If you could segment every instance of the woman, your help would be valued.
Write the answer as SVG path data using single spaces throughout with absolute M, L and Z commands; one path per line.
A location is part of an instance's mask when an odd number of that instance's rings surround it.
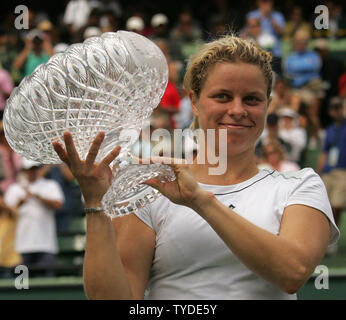
M 192 164 L 171 165 L 178 179 L 165 185 L 154 179 L 145 182 L 165 195 L 135 214 L 113 220 L 114 228 L 111 221 L 101 212 L 87 215 L 87 240 L 84 270 L 85 291 L 90 299 L 142 299 L 148 284 L 148 299 L 295 299 L 294 294 L 305 282 L 323 256 L 329 241 L 334 242 L 338 235 L 324 187 L 319 177 L 311 170 L 300 171 L 296 176 L 284 176 L 274 171 L 259 171 L 256 165 L 254 153 L 255 142 L 262 132 L 271 89 L 272 75 L 270 64 L 270 54 L 248 42 L 232 36 L 228 36 L 204 46 L 192 59 L 188 67 L 184 85 L 189 93 L 195 118 L 194 126 L 203 129 L 215 129 L 217 140 L 220 128 L 227 130 L 227 171 L 222 175 L 209 175 L 209 171 L 214 165 L 197 163 L 198 156 Z M 118 154 L 120 147 L 116 148 L 99 163 L 94 163 L 99 148 L 104 138 L 104 133 L 98 133 L 84 162 L 80 160 L 73 143 L 71 133 L 64 133 L 66 150 L 57 141 L 53 146 L 63 162 L 67 163 L 78 180 L 85 199 L 86 208 L 100 207 L 102 197 L 109 187 L 111 172 L 109 165 Z

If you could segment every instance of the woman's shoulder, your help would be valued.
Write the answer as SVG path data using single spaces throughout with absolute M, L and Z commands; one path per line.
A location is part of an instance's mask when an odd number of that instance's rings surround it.
M 285 180 L 302 180 L 306 179 L 310 177 L 319 177 L 317 173 L 311 168 L 302 168 L 304 169 L 297 170 L 293 170 L 282 172 L 278 172 L 280 171 L 273 170 L 273 173 L 270 175 L 274 178 L 280 178 L 284 181 Z
M 302 168 L 304 169 L 281 172 L 275 170 L 271 170 L 270 178 L 267 182 L 271 188 L 277 188 L 281 190 L 285 190 L 286 192 L 291 193 L 297 190 L 307 189 L 312 188 L 319 189 L 324 187 L 322 180 L 318 174 L 311 168 Z

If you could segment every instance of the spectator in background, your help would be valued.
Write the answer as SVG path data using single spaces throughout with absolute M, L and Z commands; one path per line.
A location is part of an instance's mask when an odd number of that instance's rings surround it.
M 182 67 L 180 63 L 178 61 L 174 61 L 171 57 L 169 49 L 169 46 L 167 41 L 163 39 L 158 39 L 154 41 L 159 48 L 160 48 L 164 55 L 166 59 L 168 66 L 169 76 L 168 81 L 172 83 L 177 86 L 178 85 L 179 75 L 179 71 L 180 73 Z
M 81 192 L 75 178 L 67 166 L 63 164 L 52 166 L 46 166 L 46 170 L 45 178 L 54 180 L 58 183 L 60 187 L 63 192 L 65 200 L 61 208 L 57 210 L 55 215 L 58 235 L 59 234 L 67 233 L 70 229 L 71 224 L 73 217 L 83 214 L 83 205 Z
M 346 72 L 339 78 L 338 85 L 338 89 L 339 95 L 343 100 L 343 113 L 346 118 Z
M 296 89 L 301 89 L 305 87 L 312 90 L 316 86 L 318 86 L 321 82 L 320 75 L 320 71 L 322 64 L 320 57 L 316 52 L 308 49 L 309 34 L 305 32 L 296 32 L 293 42 L 293 46 L 294 52 L 289 56 L 287 58 L 285 62 L 285 72 L 287 76 L 291 81 L 291 86 Z
M 278 141 L 281 147 L 281 148 L 285 155 L 290 153 L 292 149 L 292 148 L 291 144 L 287 142 L 279 136 L 279 116 L 275 113 L 269 113 L 267 116 L 266 120 L 266 124 L 265 128 L 256 145 L 255 149 L 255 153 L 258 159 L 263 157 L 262 151 L 263 153 L 263 146 L 268 144 L 269 142 L 274 141 Z
M 77 37 L 76 42 L 82 42 L 87 38 L 91 36 L 97 36 L 101 35 L 100 23 L 101 15 L 100 10 L 96 8 L 93 8 L 90 12 L 88 19 L 84 26 L 80 28 L 78 32 L 77 33 Z M 94 34 L 89 30 L 93 30 L 95 34 Z M 88 35 L 87 29 L 91 35 Z M 96 33 L 95 30 L 99 30 Z
M 14 87 L 14 84 L 9 73 L 6 70 L 2 68 L 1 63 L 0 65 L 0 120 L 2 120 L 3 116 L 4 109 L 5 107 L 6 101 L 10 95 Z
M 165 91 L 159 105 L 160 110 L 167 113 L 169 117 L 170 121 L 170 130 L 178 128 L 175 119 L 175 115 L 179 112 L 180 108 L 180 103 L 181 99 L 179 91 L 177 86 L 178 78 L 178 68 L 175 62 L 173 62 L 169 54 L 167 43 L 163 40 L 157 40 L 156 43 L 160 49 L 161 49 L 165 56 L 167 61 L 169 72 L 168 83 Z
M 273 0 L 257 0 L 256 2 L 258 9 L 253 11 L 250 11 L 247 15 L 247 20 L 252 18 L 259 19 L 261 25 L 262 35 L 266 33 L 268 39 L 272 37 L 274 38 L 273 46 L 272 50 L 273 56 L 273 68 L 276 73 L 281 74 L 281 61 L 282 57 L 281 46 L 281 38 L 283 34 L 285 26 L 285 19 L 282 13 L 278 12 L 273 9 Z
M 334 122 L 327 128 L 325 140 L 323 148 L 323 152 L 320 157 L 318 170 L 326 186 L 333 211 L 335 221 L 337 225 L 340 223 L 340 217 L 342 210 L 346 208 L 346 129 L 346 119 L 343 113 L 342 99 L 339 97 L 333 97 L 330 102 L 329 109 L 330 115 Z M 329 253 L 336 253 L 338 247 L 334 247 Z
M 294 94 L 305 96 L 311 96 L 311 101 L 309 104 L 309 115 L 314 118 L 314 121 L 320 126 L 319 118 L 321 101 L 325 94 L 325 88 L 320 75 L 322 63 L 320 56 L 314 51 L 308 49 L 309 34 L 302 32 L 297 32 L 293 41 L 294 52 L 289 56 L 287 58 L 285 62 L 285 72 L 288 79 L 290 79 Z
M 160 136 L 158 140 L 154 139 L 152 135 L 149 137 L 151 138 L 150 143 L 151 146 L 150 151 L 152 156 L 163 156 L 174 157 L 174 149 L 175 145 L 174 144 L 173 135 L 169 132 L 171 129 L 171 124 L 169 114 L 162 109 L 156 108 L 150 118 L 150 129 L 152 134 L 154 130 L 161 129 L 168 130 L 159 132 Z M 142 141 L 142 151 L 143 153 L 146 147 L 148 151 L 148 146 L 146 146 L 143 143 L 148 143 L 148 141 Z
M 311 36 L 311 26 L 308 22 L 304 21 L 303 13 L 302 8 L 301 6 L 294 6 L 290 14 L 290 17 L 286 24 L 283 36 L 284 40 L 291 42 L 294 39 L 297 32 L 303 32 Z
M 37 29 L 43 32 L 44 37 L 48 39 L 52 45 L 56 43 L 58 39 L 59 35 L 59 29 L 54 26 L 51 21 L 47 20 L 43 20 L 37 25 Z
M 183 90 L 184 95 L 180 103 L 180 108 L 179 112 L 174 115 L 174 117 L 176 124 L 177 128 L 184 129 L 188 128 L 192 122 L 193 116 L 192 108 L 190 99 L 187 92 Z
M 28 34 L 25 42 L 25 46 L 14 62 L 14 67 L 19 70 L 23 68 L 23 77 L 30 75 L 35 69 L 40 64 L 48 62 L 49 58 L 54 54 L 54 50 L 50 41 L 49 37 L 45 36 L 43 32 L 39 30 L 35 29 Z
M 279 172 L 283 172 L 296 171 L 300 170 L 300 167 L 294 162 L 285 160 L 285 155 L 280 143 L 278 140 L 273 139 L 269 141 L 265 144 L 262 147 L 263 162 L 257 166 L 261 169 L 267 168 L 269 169 L 273 169 Z
M 100 2 L 99 0 L 96 6 L 100 11 L 103 14 L 108 13 L 112 13 L 112 15 L 118 19 L 120 19 L 123 13 L 123 10 L 121 5 L 119 1 L 117 0 L 101 0 Z
M 279 137 L 287 143 L 291 145 L 291 150 L 287 154 L 287 160 L 292 161 L 296 163 L 300 163 L 301 155 L 302 152 L 306 146 L 307 140 L 307 136 L 305 130 L 298 125 L 298 115 L 293 109 L 289 108 L 282 108 L 278 114 L 280 118 L 279 123 Z
M 108 11 L 104 11 L 102 14 L 100 21 L 100 25 L 101 31 L 102 33 L 109 32 L 115 32 L 119 30 L 120 26 L 120 20 L 118 16 L 113 13 L 114 12 L 110 10 Z
M 185 11 L 180 13 L 178 19 L 178 23 L 171 32 L 171 39 L 177 42 L 181 48 L 182 55 L 183 59 L 182 63 L 186 64 L 189 57 L 197 51 L 199 47 L 203 44 L 202 36 L 202 32 L 198 25 L 194 21 L 192 16 L 190 12 Z
M 27 266 L 40 269 L 38 275 L 45 276 L 55 276 L 56 255 L 58 251 L 55 217 L 54 215 L 55 211 L 61 208 L 64 201 L 63 193 L 58 183 L 53 180 L 44 179 L 39 177 L 40 164 L 31 160 L 23 159 L 23 171 L 25 180 L 12 184 L 7 191 L 4 198 L 7 205 L 13 208 L 18 208 L 18 222 L 15 239 L 15 247 L 17 252 L 21 254 L 23 260 L 23 264 Z
M 15 71 L 13 68 L 13 63 L 18 55 L 19 51 L 14 48 L 11 47 L 9 41 L 9 33 L 6 29 L 2 28 L 0 28 L 0 64 L 4 70 L 6 70 L 11 76 L 13 81 L 15 81 L 16 77 L 14 73 Z
M 0 123 L 0 153 L 2 161 L 2 164 L 4 168 L 5 176 L 0 182 L 0 192 L 5 193 L 9 186 L 15 182 L 17 174 L 21 168 L 21 157 L 11 149 L 5 137 L 3 125 L 3 120 Z
M 172 130 L 177 128 L 176 122 L 174 118 L 174 115 L 178 113 L 180 108 L 180 104 L 181 98 L 178 90 L 175 84 L 174 83 L 169 81 L 167 85 L 166 89 L 162 98 L 159 105 L 159 109 L 160 109 L 168 113 L 170 121 L 170 129 Z
M 275 82 L 272 93 L 272 98 L 269 104 L 268 110 L 268 114 L 278 112 L 279 110 L 288 106 L 292 106 L 293 108 L 293 96 L 290 88 L 287 83 L 286 79 L 282 78 L 283 77 L 278 77 Z
M 67 5 L 64 14 L 63 21 L 67 28 L 69 35 L 69 41 L 73 43 L 74 42 L 78 42 L 78 31 L 87 23 L 91 8 L 90 4 L 88 0 L 70 0 Z
M 345 67 L 343 62 L 336 59 L 331 56 L 329 50 L 328 45 L 328 41 L 325 39 L 317 39 L 314 43 L 315 50 L 319 55 L 321 59 L 322 64 L 320 72 L 321 79 L 325 82 L 326 88 L 325 95 L 321 104 L 320 117 L 321 122 L 323 127 L 328 126 L 332 120 L 329 115 L 328 110 L 328 103 L 331 98 L 338 95 L 338 80 L 345 71 Z
M 21 263 L 22 260 L 20 255 L 16 252 L 15 247 L 15 235 L 17 219 L 17 211 L 5 204 L 2 193 L 0 191 L 0 279 L 5 278 L 12 278 L 14 274 L 13 269 L 16 266 Z
M 258 40 L 262 32 L 261 28 L 261 24 L 259 18 L 257 18 L 249 17 L 246 22 L 246 25 L 244 29 L 241 33 L 241 37 L 247 40 L 254 41 L 252 42 L 258 43 Z
M 338 81 L 338 92 L 340 97 L 345 99 L 346 97 L 346 72 L 342 75 L 341 75 Z
M 323 132 L 319 126 L 319 123 L 314 122 L 314 117 L 310 113 L 310 105 L 302 100 L 300 103 L 298 110 L 299 118 L 298 122 L 300 127 L 305 129 L 307 139 L 305 148 L 302 150 L 301 155 L 300 163 L 301 167 L 310 167 L 317 171 L 318 162 L 318 158 L 322 150 Z
M 152 41 L 162 40 L 166 41 L 171 58 L 175 63 L 179 62 L 181 66 L 182 65 L 181 61 L 183 60 L 180 44 L 170 38 L 169 22 L 168 18 L 165 14 L 161 13 L 156 13 L 158 14 L 153 15 L 151 19 L 151 25 L 153 29 L 153 33 L 151 37 L 150 37 Z

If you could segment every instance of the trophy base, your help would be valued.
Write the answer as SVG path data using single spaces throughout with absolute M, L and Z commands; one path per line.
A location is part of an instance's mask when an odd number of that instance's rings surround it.
M 106 215 L 113 218 L 133 213 L 142 208 L 156 199 L 162 194 L 159 191 L 141 183 L 153 178 L 159 178 L 162 182 L 166 182 L 175 180 L 175 175 L 170 166 L 161 164 L 139 165 L 132 164 L 120 170 L 118 170 L 113 178 L 112 183 L 109 189 L 102 199 L 103 207 Z

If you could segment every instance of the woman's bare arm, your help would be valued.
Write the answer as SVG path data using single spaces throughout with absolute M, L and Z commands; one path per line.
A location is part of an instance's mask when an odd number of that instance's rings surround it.
M 87 241 L 85 258 L 84 263 L 84 285 L 86 294 L 89 299 L 143 299 L 146 285 L 149 275 L 155 244 L 155 233 L 134 215 L 116 218 L 112 220 L 103 214 L 89 214 L 87 217 Z
M 277 236 L 253 224 L 224 205 L 215 198 L 209 204 L 205 204 L 196 210 L 211 226 L 238 258 L 250 269 L 268 281 L 276 285 L 284 291 L 291 294 L 296 292 L 308 279 L 323 256 L 328 244 L 330 229 L 328 220 L 324 214 L 316 209 L 302 205 L 293 205 L 286 208 L 282 219 L 280 232 Z M 313 237 L 308 230 L 313 230 L 318 236 Z
M 95 214 L 87 214 L 87 221 L 86 250 L 84 262 L 84 284 L 87 297 L 91 299 L 138 299 L 143 298 L 146 283 L 151 265 L 155 243 L 155 237 L 153 231 L 142 222 L 134 215 L 113 219 L 114 227 L 111 219 L 102 212 Z M 95 163 L 96 156 L 104 138 L 105 134 L 101 133 L 96 136 L 85 160 L 80 159 L 70 133 L 65 133 L 64 138 L 66 149 L 58 142 L 53 143 L 54 148 L 60 158 L 69 168 L 78 181 L 85 201 L 85 207 L 100 207 L 102 198 L 110 185 L 112 172 L 109 166 L 119 153 L 120 149 L 115 147 L 100 163 Z

